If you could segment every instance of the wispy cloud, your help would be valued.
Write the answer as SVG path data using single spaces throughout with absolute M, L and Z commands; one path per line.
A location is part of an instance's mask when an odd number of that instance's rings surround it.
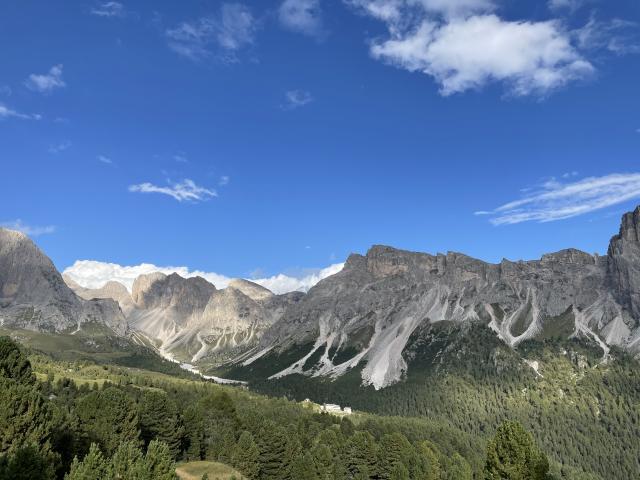
M 167 195 L 180 202 L 186 201 L 189 202 L 197 202 L 204 201 L 217 196 L 217 191 L 200 186 L 190 179 L 186 179 L 177 183 L 170 183 L 166 186 L 158 186 L 147 182 L 129 186 L 129 192 L 150 193 L 157 193 Z
M 114 163 L 112 159 L 106 156 L 102 155 L 98 155 L 97 159 L 100 162 L 107 165 L 113 165 Z
M 491 217 L 490 222 L 495 225 L 506 225 L 532 221 L 541 223 L 567 219 L 640 198 L 640 173 L 629 173 L 627 174 L 612 174 L 600 177 L 589 177 L 573 182 L 564 183 L 554 178 L 549 180 L 520 199 L 505 204 L 493 210 L 476 212 L 476 215 L 487 215 Z
M 0 95 L 7 96 L 11 96 L 12 94 L 12 89 L 7 85 L 0 85 Z
M 601 21 L 592 16 L 587 24 L 583 27 L 578 29 L 573 32 L 579 46 L 585 50 L 606 50 L 619 56 L 640 53 L 640 41 L 639 26 L 637 23 L 616 18 L 608 21 Z
M 66 85 L 62 77 L 63 71 L 63 64 L 59 64 L 52 67 L 47 74 L 31 74 L 25 82 L 25 85 L 30 89 L 42 93 L 49 93 L 56 89 L 65 87 Z
M 176 273 L 185 278 L 199 276 L 214 284 L 218 288 L 226 288 L 232 278 L 222 274 L 197 270 L 192 270 L 184 266 L 157 266 L 153 264 L 146 263 L 130 266 L 123 266 L 118 264 L 89 260 L 78 260 L 71 266 L 64 270 L 64 274 L 85 288 L 99 288 L 109 281 L 117 281 L 123 284 L 131 291 L 134 281 L 139 275 L 160 272 L 166 274 Z M 251 281 L 260 284 L 277 294 L 281 294 L 293 291 L 307 291 L 321 280 L 342 270 L 344 263 L 338 263 L 325 268 L 311 269 L 306 269 L 298 275 L 292 275 L 280 274 L 269 277 L 252 278 Z
M 56 227 L 51 225 L 49 226 L 34 226 L 26 224 L 20 219 L 15 219 L 17 220 L 2 222 L 0 223 L 0 227 L 6 228 L 11 230 L 15 230 L 23 233 L 26 235 L 33 237 L 41 235 L 55 233 Z
M 292 90 L 285 92 L 285 103 L 281 107 L 286 110 L 293 110 L 304 106 L 310 103 L 314 100 L 313 96 L 307 91 L 301 90 Z
M 14 118 L 26 120 L 39 120 L 43 117 L 39 114 L 27 114 L 19 112 L 13 109 L 8 107 L 2 103 L 0 103 L 0 120 L 3 119 Z
M 281 4 L 278 11 L 279 19 L 280 23 L 286 28 L 296 32 L 315 37 L 320 38 L 327 35 L 323 27 L 322 12 L 320 4 L 320 0 L 284 0 Z
M 548 4 L 550 9 L 553 11 L 566 10 L 573 12 L 577 10 L 585 4 L 587 0 L 549 0 Z
M 103 2 L 98 5 L 91 10 L 91 14 L 94 15 L 104 17 L 126 17 L 126 11 L 123 4 L 119 2 L 113 1 L 106 1 L 108 2 Z
M 255 32 L 257 28 L 256 21 L 248 7 L 239 3 L 223 3 L 218 14 L 203 17 L 194 21 L 184 22 L 174 28 L 169 29 L 165 32 L 170 48 L 177 53 L 195 61 L 202 60 L 212 55 L 214 49 L 218 49 L 223 51 L 225 58 L 230 59 L 235 58 L 235 52 L 253 43 Z
M 62 152 L 68 149 L 72 146 L 72 142 L 70 141 L 64 141 L 54 145 L 49 146 L 48 152 L 52 154 L 57 154 Z
M 188 159 L 186 155 L 187 154 L 181 153 L 174 155 L 173 158 L 176 162 L 181 163 L 188 163 Z
M 226 176 L 221 176 L 219 180 L 219 184 L 220 186 L 224 186 L 228 185 L 230 181 L 230 177 L 225 175 Z

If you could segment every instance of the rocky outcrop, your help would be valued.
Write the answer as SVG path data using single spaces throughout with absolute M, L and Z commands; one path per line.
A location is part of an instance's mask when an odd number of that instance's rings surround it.
M 302 301 L 288 308 L 280 320 L 264 334 L 255 352 L 274 352 L 287 350 L 294 345 L 314 345 L 310 352 L 273 377 L 297 373 L 316 376 L 338 376 L 358 365 L 362 366 L 362 382 L 380 389 L 399 380 L 408 368 L 403 353 L 412 334 L 418 327 L 439 322 L 481 322 L 491 327 L 503 341 L 514 347 L 526 339 L 562 336 L 583 336 L 600 345 L 605 356 L 611 345 L 617 345 L 635 352 L 640 352 L 640 209 L 624 216 L 620 234 L 612 239 L 608 255 L 603 257 L 571 249 L 543 256 L 540 260 L 512 262 L 507 260 L 492 265 L 456 252 L 434 255 L 403 251 L 384 246 L 373 246 L 365 256 L 351 255 L 341 272 L 322 281 L 309 291 Z
M 116 334 L 125 335 L 128 329 L 126 320 L 117 303 L 113 299 L 95 300 L 85 300 L 77 296 L 67 285 L 49 258 L 23 233 L 0 228 L 0 326 L 51 332 L 70 332 L 81 328 L 84 323 L 99 323 L 113 330 Z
M 68 275 L 63 274 L 63 279 L 67 285 L 74 293 L 85 300 L 102 299 L 112 299 L 117 302 L 125 316 L 129 316 L 135 307 L 135 305 L 130 294 L 124 285 L 115 281 L 110 281 L 98 289 L 91 289 L 82 287 Z

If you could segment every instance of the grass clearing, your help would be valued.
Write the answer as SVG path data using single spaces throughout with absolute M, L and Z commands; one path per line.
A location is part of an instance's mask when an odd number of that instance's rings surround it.
M 181 480 L 201 480 L 202 476 L 206 473 L 210 480 L 229 480 L 233 479 L 240 480 L 247 480 L 239 472 L 228 466 L 217 462 L 203 461 L 197 461 L 180 464 L 176 469 L 176 473 Z

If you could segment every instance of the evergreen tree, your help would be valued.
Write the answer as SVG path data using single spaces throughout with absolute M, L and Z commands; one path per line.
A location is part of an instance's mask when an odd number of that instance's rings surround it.
M 259 459 L 260 452 L 251 433 L 247 431 L 243 431 L 235 447 L 232 457 L 232 465 L 244 475 L 250 479 L 254 479 L 258 478 L 259 468 L 260 470 Z
M 155 439 L 164 443 L 168 446 L 171 454 L 173 458 L 177 458 L 181 448 L 183 432 L 184 431 L 179 419 L 176 405 L 164 392 L 155 391 L 145 391 L 140 404 L 140 418 L 141 436 L 146 445 L 149 445 L 151 441 Z
M 149 444 L 144 460 L 145 468 L 148 473 L 150 480 L 173 480 L 176 478 L 174 458 L 173 454 L 167 444 L 154 440 Z
M 423 462 L 424 480 L 441 480 L 441 471 L 439 457 L 440 456 L 436 446 L 432 442 L 424 441 L 418 445 L 418 453 L 422 456 Z
M 89 452 L 82 461 L 79 461 L 77 457 L 75 457 L 71 466 L 70 472 L 65 476 L 65 480 L 108 480 L 109 465 L 96 444 L 92 442 Z
M 473 480 L 473 475 L 472 468 L 466 460 L 459 453 L 455 452 L 447 463 L 447 466 L 443 474 L 442 480 Z
M 138 447 L 138 442 L 123 442 L 116 449 L 111 459 L 109 478 L 117 479 L 136 480 L 146 480 L 149 476 L 147 475 L 148 469 L 141 452 Z
M 411 480 L 409 472 L 407 468 L 401 463 L 397 463 L 393 468 L 389 476 L 389 480 Z
M 316 472 L 314 462 L 311 455 L 308 451 L 307 453 L 298 455 L 292 462 L 290 472 L 290 478 L 293 480 L 320 480 Z
M 17 449 L 3 461 L 0 462 L 0 480 L 51 480 L 55 479 L 55 471 L 53 464 L 54 459 L 50 452 L 43 452 L 34 446 L 24 446 Z
M 259 457 L 260 471 L 259 475 L 261 479 L 268 480 L 282 480 L 283 474 L 286 470 L 286 465 L 287 435 L 285 429 L 270 421 L 265 424 L 261 431 L 259 441 L 260 455 Z
M 487 458 L 484 471 L 485 480 L 544 480 L 549 469 L 549 465 L 545 455 L 539 450 L 531 436 L 519 422 L 505 422 L 498 429 L 494 437 L 487 446 Z
M 369 432 L 363 431 L 358 431 L 347 440 L 346 451 L 346 457 L 345 461 L 348 472 L 355 477 L 360 473 L 360 477 L 366 473 L 367 478 L 372 477 L 377 474 L 377 469 L 376 460 L 378 456 L 378 449 L 374 438 Z
M 413 452 L 413 448 L 405 436 L 397 432 L 392 434 L 387 434 L 382 437 L 380 443 L 380 457 L 378 473 L 381 479 L 390 479 L 395 468 L 399 464 L 408 465 Z
M 204 458 L 205 450 L 204 427 L 203 416 L 199 406 L 191 405 L 185 409 L 183 416 L 184 433 L 184 445 L 185 459 L 192 461 L 202 460 Z
M 35 377 L 32 372 L 31 364 L 24 354 L 20 350 L 17 344 L 8 337 L 4 336 L 0 338 L 0 377 L 10 378 L 19 383 L 30 385 L 35 384 Z
M 123 391 L 115 387 L 109 387 L 99 392 L 92 392 L 81 398 L 77 404 L 76 411 L 90 440 L 99 444 L 107 454 L 113 454 L 119 446 L 125 442 L 133 442 L 139 446 L 138 414 L 135 404 Z
M 28 384 L 23 384 L 0 377 L 0 454 L 14 451 L 25 446 L 36 446 L 40 450 L 48 448 L 50 438 L 56 426 L 55 409 L 42 396 L 35 386 Z

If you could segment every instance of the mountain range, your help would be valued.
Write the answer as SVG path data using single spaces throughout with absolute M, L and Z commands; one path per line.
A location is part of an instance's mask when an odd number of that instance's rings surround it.
M 593 255 L 573 249 L 548 254 L 537 260 L 491 264 L 457 253 L 431 255 L 400 250 L 385 246 L 373 246 L 365 255 L 351 254 L 342 271 L 319 282 L 308 293 L 294 292 L 278 296 L 249 280 L 235 279 L 223 290 L 202 278 L 156 273 L 137 277 L 130 293 L 124 285 L 110 281 L 98 290 L 85 288 L 58 272 L 49 258 L 24 234 L 0 228 L 0 327 L 70 334 L 96 323 L 108 328 L 114 335 L 130 338 L 155 350 L 166 358 L 207 368 L 234 365 L 236 373 L 268 358 L 278 358 L 280 367 L 267 376 L 275 380 L 295 373 L 309 377 L 336 378 L 357 369 L 362 383 L 380 390 L 402 380 L 410 367 L 410 351 L 418 333 L 440 324 L 488 326 L 508 347 L 516 347 L 526 340 L 552 338 L 581 338 L 599 347 L 606 361 L 611 347 L 619 347 L 635 355 L 640 354 L 640 208 L 623 216 L 619 233 L 612 238 L 606 255 Z

